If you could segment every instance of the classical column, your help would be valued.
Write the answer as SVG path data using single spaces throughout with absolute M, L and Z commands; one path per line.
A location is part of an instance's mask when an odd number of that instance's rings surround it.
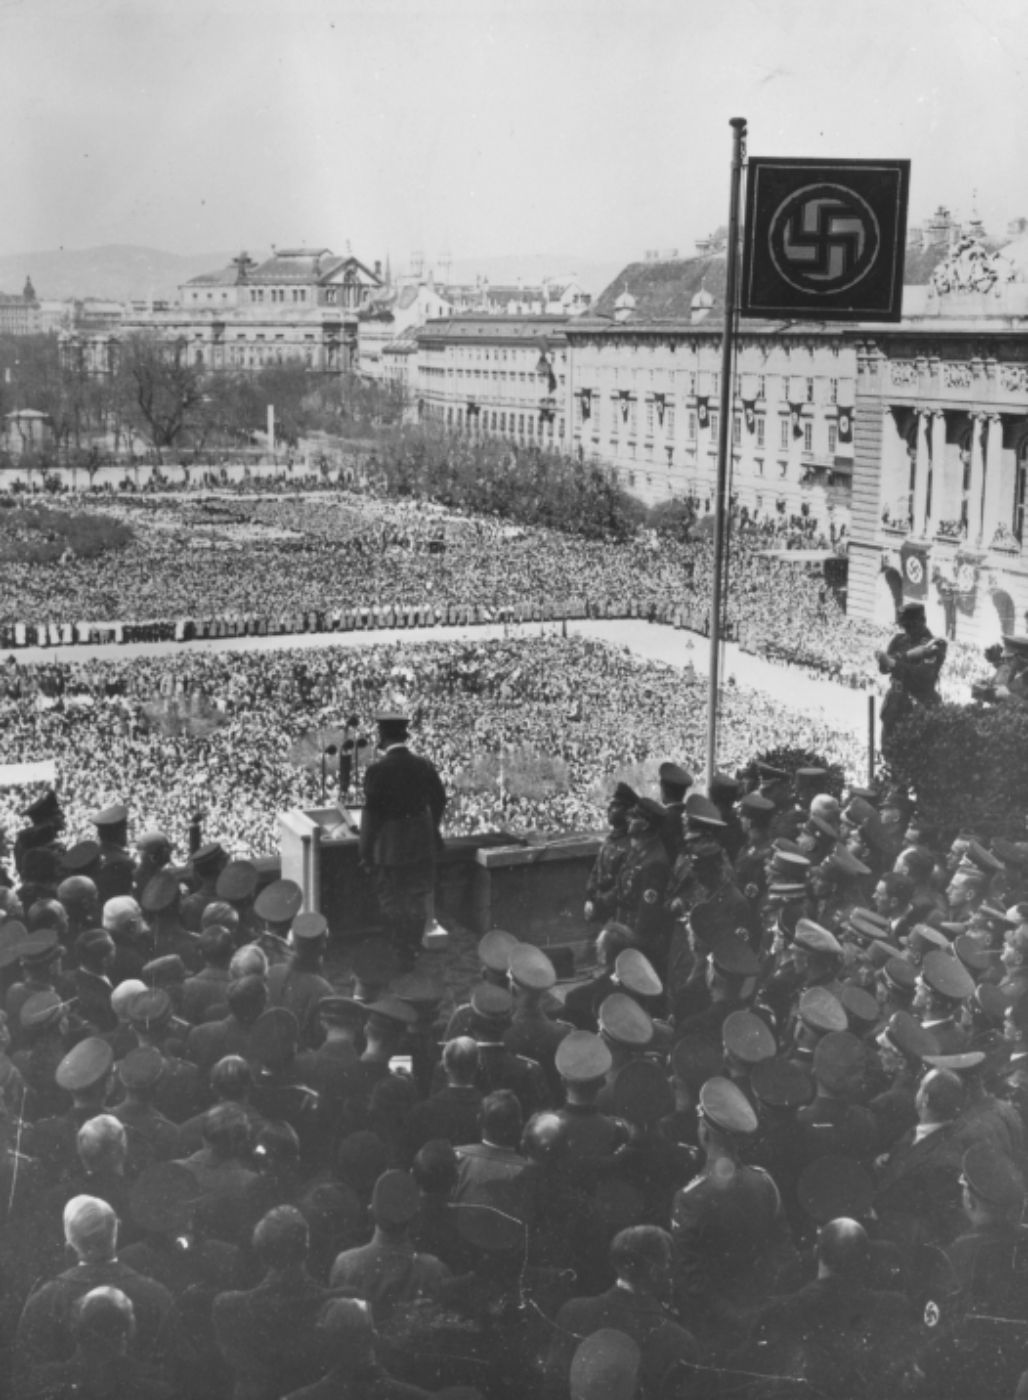
M 1001 414 L 988 414 L 987 427 L 983 420 L 982 429 L 985 436 L 984 457 L 984 497 L 982 527 L 982 541 L 986 547 L 990 544 L 995 530 L 1000 523 L 1012 528 L 1012 491 L 1006 491 L 1003 476 L 1002 445 L 1003 434 Z
M 927 489 L 930 466 L 928 435 L 930 424 L 930 412 L 919 408 L 916 412 L 916 467 L 914 493 L 913 524 L 913 532 L 916 537 L 925 533 L 927 526 L 926 512 L 927 502 Z
M 926 428 L 928 457 L 931 476 L 931 491 L 926 513 L 925 534 L 932 535 L 939 521 L 945 518 L 947 502 L 947 484 L 945 476 L 946 461 L 945 454 L 945 413 L 940 410 L 933 410 L 927 415 Z
M 982 543 L 988 544 L 988 539 L 983 539 L 983 524 L 985 516 L 986 486 L 983 439 L 985 415 L 979 411 L 971 415 L 970 460 L 970 478 L 968 498 L 968 543 L 973 546 Z

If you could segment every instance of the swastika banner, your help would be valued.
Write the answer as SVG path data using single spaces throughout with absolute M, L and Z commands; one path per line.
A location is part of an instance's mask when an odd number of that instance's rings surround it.
M 901 314 L 910 161 L 832 160 L 750 157 L 748 167 L 741 303 L 742 315 L 829 321 L 899 321 Z
M 921 601 L 927 597 L 929 578 L 927 550 L 904 543 L 900 550 L 902 570 L 902 593 L 905 601 Z

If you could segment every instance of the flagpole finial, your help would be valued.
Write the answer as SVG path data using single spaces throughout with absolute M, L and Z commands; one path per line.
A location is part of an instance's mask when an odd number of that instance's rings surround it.
M 730 119 L 730 125 L 735 129 L 739 131 L 745 131 L 747 124 L 747 119 L 743 117 L 734 117 Z

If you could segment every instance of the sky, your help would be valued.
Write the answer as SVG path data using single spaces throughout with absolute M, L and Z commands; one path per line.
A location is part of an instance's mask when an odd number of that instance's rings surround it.
M 600 261 L 639 258 L 646 249 L 692 251 L 694 241 L 727 219 L 732 116 L 746 117 L 752 155 L 911 158 L 911 223 L 920 222 L 941 203 L 966 220 L 976 206 L 992 234 L 1028 211 L 1028 5 L 1018 0 L 691 0 L 264 0 L 0 0 L 0 48 L 5 60 L 0 96 L 0 254 L 130 243 L 190 254 L 241 248 L 265 257 L 272 245 L 347 248 L 367 263 L 387 255 L 398 272 L 417 248 L 428 260 L 557 253 Z

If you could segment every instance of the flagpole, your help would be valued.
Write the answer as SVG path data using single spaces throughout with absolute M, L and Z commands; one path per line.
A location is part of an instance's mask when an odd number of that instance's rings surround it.
M 733 153 L 732 157 L 721 369 L 717 480 L 715 498 L 713 583 L 711 610 L 706 779 L 708 786 L 717 767 L 717 758 L 721 649 L 721 627 L 725 587 L 725 554 L 729 524 L 727 503 L 730 454 L 732 446 L 733 395 L 732 372 L 737 310 L 737 295 L 740 213 L 740 194 L 747 124 L 745 118 L 734 118 L 729 121 L 733 131 Z

